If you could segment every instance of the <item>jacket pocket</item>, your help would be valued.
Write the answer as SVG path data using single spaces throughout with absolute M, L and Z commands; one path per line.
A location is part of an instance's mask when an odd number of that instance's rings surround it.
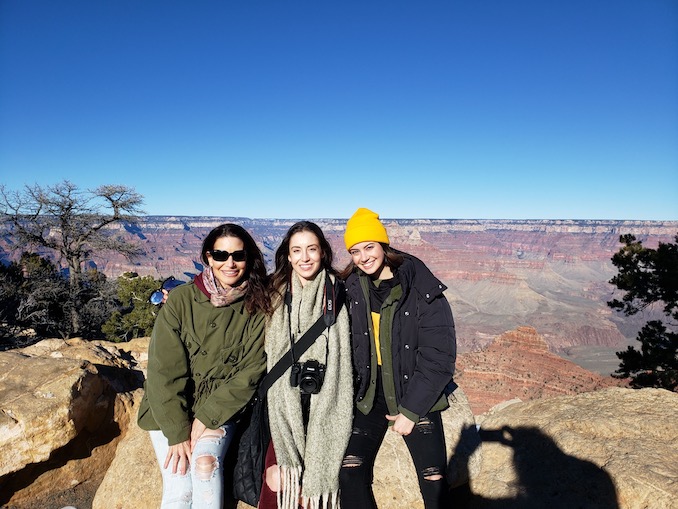
M 244 357 L 244 346 L 238 338 L 234 338 L 232 334 L 226 333 L 225 342 L 225 346 L 221 350 L 221 357 L 224 364 L 232 367 L 236 367 Z

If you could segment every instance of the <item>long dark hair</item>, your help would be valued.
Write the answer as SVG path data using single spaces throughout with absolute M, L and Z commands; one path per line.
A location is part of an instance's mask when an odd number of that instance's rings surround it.
M 267 290 L 267 278 L 265 265 L 262 253 L 251 235 L 241 226 L 231 223 L 226 223 L 213 228 L 203 241 L 201 252 L 201 260 L 206 266 L 210 264 L 206 253 L 212 250 L 216 241 L 223 237 L 234 237 L 240 239 L 243 243 L 246 254 L 246 269 L 244 278 L 248 283 L 244 300 L 246 309 L 250 313 L 262 312 L 269 314 L 271 310 L 270 296 Z
M 394 272 L 403 264 L 403 257 L 401 253 L 393 248 L 388 244 L 384 243 L 380 243 L 384 251 L 385 255 L 384 263 Z M 338 275 L 340 279 L 344 280 L 355 271 L 360 271 L 351 259 L 348 264 Z
M 288 259 L 290 242 L 293 235 L 297 233 L 307 231 L 312 233 L 317 237 L 322 254 L 321 261 L 321 270 L 324 269 L 330 274 L 336 274 L 336 270 L 332 267 L 333 259 L 333 253 L 330 245 L 320 227 L 315 223 L 308 221 L 300 221 L 290 227 L 277 250 L 275 256 L 275 270 L 270 279 L 270 289 L 275 301 L 279 303 L 280 293 L 290 281 L 293 270 L 291 264 Z

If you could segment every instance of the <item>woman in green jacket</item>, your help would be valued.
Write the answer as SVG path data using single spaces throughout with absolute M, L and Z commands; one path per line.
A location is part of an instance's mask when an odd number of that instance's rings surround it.
M 204 270 L 192 282 L 174 289 L 158 314 L 150 341 L 147 380 L 138 418 L 139 426 L 149 431 L 163 477 L 163 495 L 161 507 L 184 508 L 223 508 L 223 459 L 233 436 L 237 416 L 250 399 L 265 369 L 264 336 L 265 314 L 270 311 L 270 301 L 266 288 L 266 272 L 262 254 L 251 236 L 240 225 L 224 224 L 212 230 L 204 240 L 201 253 Z

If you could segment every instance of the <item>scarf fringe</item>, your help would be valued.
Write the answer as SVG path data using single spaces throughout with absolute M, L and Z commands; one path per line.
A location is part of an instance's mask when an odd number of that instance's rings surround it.
M 281 490 L 277 492 L 277 499 L 278 509 L 298 509 L 300 505 L 305 509 L 340 509 L 340 501 L 338 491 L 326 492 L 321 495 L 310 497 L 301 497 L 301 477 L 302 471 L 301 467 L 290 467 L 280 466 L 281 486 Z
M 281 490 L 277 492 L 278 509 L 298 509 L 300 494 L 301 467 L 290 467 L 280 466 L 281 485 Z
M 320 496 L 309 498 L 304 497 L 303 502 L 303 507 L 306 509 L 340 509 L 339 495 L 338 491 L 328 493 L 324 493 Z

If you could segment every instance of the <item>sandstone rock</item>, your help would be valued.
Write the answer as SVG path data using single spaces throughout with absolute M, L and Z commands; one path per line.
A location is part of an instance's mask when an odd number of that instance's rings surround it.
M 104 509 L 155 508 L 159 507 L 162 495 L 162 480 L 159 468 L 148 432 L 138 427 L 134 419 L 130 424 L 127 434 L 120 444 L 113 460 L 93 499 L 92 509 Z M 140 390 L 134 393 L 135 406 L 138 406 L 144 391 Z M 252 507 L 241 502 L 237 504 L 237 509 L 247 509 Z M 229 500 L 225 508 L 236 507 L 235 501 Z
M 658 389 L 635 390 L 618 388 L 571 396 L 564 396 L 513 404 L 487 416 L 482 425 L 483 463 L 481 473 L 471 481 L 472 495 L 469 508 L 570 508 L 574 507 L 639 509 L 676 507 L 678 496 L 678 429 L 675 424 L 678 413 L 678 394 Z
M 46 460 L 54 450 L 65 445 L 89 424 L 94 429 L 98 423 L 92 421 L 92 410 L 96 408 L 98 399 L 103 395 L 104 385 L 93 365 L 85 361 L 31 357 L 13 352 L 1 352 L 0 357 L 0 399 L 2 407 L 0 417 L 0 476 L 19 470 L 29 464 Z
M 423 508 L 415 468 L 404 440 L 394 433 L 388 431 L 375 463 L 375 478 L 373 486 L 375 497 L 379 508 Z M 474 417 L 465 394 L 461 388 L 457 388 L 449 398 L 450 408 L 443 412 L 443 416 L 448 462 L 447 479 L 451 486 L 459 486 L 480 473 L 481 459 L 479 437 L 476 431 Z
M 482 416 L 482 458 L 472 412 L 454 413 L 448 424 L 452 436 L 447 445 L 457 453 L 457 462 L 451 461 L 450 476 L 469 474 L 472 479 L 466 501 L 456 497 L 454 507 L 469 507 L 482 509 L 548 507 L 637 508 L 670 507 L 678 497 L 678 432 L 674 423 L 678 410 L 678 395 L 664 390 L 608 388 L 597 392 L 557 396 L 555 390 L 549 398 L 501 405 Z M 141 393 L 138 382 L 148 342 L 147 338 L 132 344 L 53 340 L 22 351 L 0 352 L 0 469 L 0 505 L 10 502 L 13 507 L 37 507 L 18 503 L 60 491 L 85 480 L 106 476 L 96 497 L 96 508 L 156 507 L 162 489 L 158 468 L 147 434 L 136 427 L 136 410 Z M 409 455 L 401 438 L 389 432 L 376 464 L 375 491 L 380 509 L 422 507 Z M 521 355 L 540 363 L 534 370 L 549 371 L 543 357 L 550 355 L 530 330 L 517 331 L 516 342 L 506 335 L 498 344 L 505 350 L 517 350 Z M 461 378 L 461 383 L 470 400 L 472 393 Z M 545 391 L 527 394 L 531 397 L 548 395 Z M 115 459 L 108 469 L 116 447 Z
M 22 350 L 0 352 L 0 504 L 11 501 L 13 505 L 19 505 L 57 493 L 84 482 L 102 478 L 112 459 L 119 439 L 127 429 L 133 404 L 127 392 L 141 385 L 142 371 L 135 370 L 129 354 L 116 354 L 116 348 L 110 351 L 98 344 L 77 339 L 69 340 L 54 339 L 42 341 Z
M 148 432 L 139 428 L 134 418 L 129 427 L 125 438 L 119 445 L 114 458 L 93 500 L 92 509 L 127 509 L 131 507 L 146 508 L 159 508 L 162 492 L 162 481 L 158 464 L 150 440 Z M 143 390 L 137 390 L 134 395 L 135 408 L 137 408 L 143 394 Z
M 678 497 L 678 438 L 674 421 L 678 411 L 678 395 L 664 390 L 611 388 L 597 392 L 516 403 L 485 415 L 482 431 L 482 467 L 479 472 L 472 464 L 479 458 L 471 445 L 465 456 L 471 455 L 471 476 L 470 493 L 454 494 L 453 507 L 480 509 L 566 508 L 625 509 L 672 507 Z M 127 435 L 100 489 L 94 509 L 126 507 L 152 507 L 161 490 L 161 483 L 151 446 L 143 432 L 135 430 Z M 379 509 L 422 509 L 409 455 L 399 436 L 389 432 L 377 461 L 374 490 Z M 457 421 L 452 427 L 463 426 L 462 432 L 471 435 L 476 433 L 470 416 Z M 131 486 L 130 479 L 141 485 L 141 489 Z M 240 502 L 238 509 L 250 508 Z

